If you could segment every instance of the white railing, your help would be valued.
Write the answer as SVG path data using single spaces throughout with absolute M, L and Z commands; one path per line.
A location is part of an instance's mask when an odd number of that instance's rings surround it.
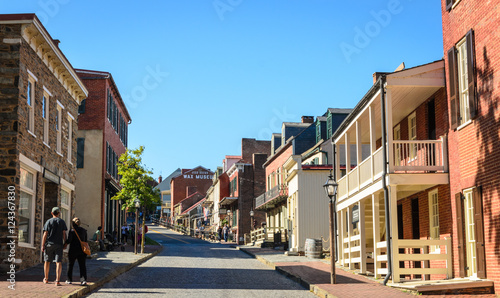
M 370 155 L 369 157 L 362 162 L 359 166 L 359 183 L 360 187 L 364 186 L 365 183 L 373 181 L 372 180 L 372 169 L 371 171 L 372 165 L 371 161 L 372 159 Z
M 349 193 L 356 191 L 359 189 L 359 181 L 358 172 L 359 168 L 357 167 L 356 167 L 349 172 L 347 176 L 348 176 L 348 189 Z
M 393 268 L 393 282 L 400 282 L 400 275 L 444 275 L 448 279 L 452 278 L 452 246 L 451 238 L 446 238 L 443 240 L 423 240 L 419 239 L 413 240 L 397 240 L 397 244 L 393 249 L 393 260 L 392 264 Z M 376 243 L 375 256 L 375 261 L 378 263 L 387 262 L 386 245 L 386 241 Z M 400 261 L 424 262 L 422 268 L 400 268 Z M 376 276 L 387 274 L 387 269 L 377 266 Z M 399 249 L 404 249 L 405 253 L 399 253 Z M 415 249 L 420 249 L 420 253 L 414 253 Z M 436 247 L 433 252 L 429 251 Z
M 444 138 L 439 139 L 441 140 L 393 140 L 393 157 L 394 171 L 421 172 L 436 171 L 447 172 L 446 155 L 445 146 L 446 146 Z
M 338 200 L 340 201 L 347 196 L 347 176 L 344 176 L 338 180 Z
M 268 227 L 264 228 L 256 229 L 250 232 L 251 241 L 254 242 L 260 243 L 266 241 L 273 242 L 275 233 L 281 232 L 281 242 L 282 240 L 283 242 L 286 237 L 285 232 L 285 228 L 281 227 Z

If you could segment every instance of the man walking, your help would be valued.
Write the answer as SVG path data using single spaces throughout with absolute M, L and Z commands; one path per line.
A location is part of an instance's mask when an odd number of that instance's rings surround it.
M 43 282 L 47 285 L 50 268 L 50 263 L 54 260 L 56 263 L 56 276 L 55 285 L 60 287 L 60 278 L 62 270 L 63 244 L 66 240 L 66 235 L 67 227 L 64 221 L 59 218 L 60 210 L 58 207 L 54 207 L 51 212 L 53 217 L 46 221 L 43 229 L 42 250 L 44 257 L 44 277 Z

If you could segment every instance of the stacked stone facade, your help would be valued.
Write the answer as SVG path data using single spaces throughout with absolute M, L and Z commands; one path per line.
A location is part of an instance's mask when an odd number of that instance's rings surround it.
M 75 201 L 76 139 L 78 107 L 87 92 L 75 75 L 73 68 L 65 58 L 55 60 L 55 53 L 61 54 L 56 42 L 49 38 L 39 37 L 35 40 L 30 37 L 38 32 L 50 37 L 34 15 L 0 15 L 0 98 L 2 105 L 0 112 L 0 150 L 1 154 L 0 167 L 0 233 L 1 237 L 0 256 L 4 267 L 9 265 L 6 260 L 9 251 L 6 246 L 8 235 L 18 235 L 26 238 L 26 242 L 20 243 L 17 237 L 15 253 L 16 264 L 20 270 L 41 262 L 41 241 L 44 221 L 51 217 L 50 210 L 55 206 L 64 207 L 66 220 L 71 218 Z M 25 183 L 30 189 L 30 199 L 20 204 L 21 192 L 21 181 L 32 181 L 21 179 L 21 171 L 29 173 L 33 178 L 33 184 Z M 43 101 L 44 95 L 48 106 L 48 136 L 44 137 Z M 61 148 L 57 151 L 57 140 L 56 123 L 59 106 L 60 112 Z M 67 205 L 62 206 L 61 197 L 61 189 L 69 193 Z M 31 79 L 31 108 L 28 104 L 28 83 Z M 61 78 L 63 74 L 73 80 L 73 87 L 69 87 L 69 82 Z M 22 225 L 28 226 L 26 233 L 18 228 Z M 42 50 L 48 54 L 44 57 L 39 54 Z M 53 66 L 60 62 L 58 70 Z M 29 120 L 34 122 L 30 129 Z M 20 214 L 27 215 L 21 220 Z M 11 189 L 15 189 L 13 193 L 8 193 Z

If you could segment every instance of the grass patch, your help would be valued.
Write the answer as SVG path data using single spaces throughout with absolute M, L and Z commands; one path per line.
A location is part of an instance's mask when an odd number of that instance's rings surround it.
M 145 245 L 159 245 L 159 243 L 158 243 L 152 239 L 145 235 Z

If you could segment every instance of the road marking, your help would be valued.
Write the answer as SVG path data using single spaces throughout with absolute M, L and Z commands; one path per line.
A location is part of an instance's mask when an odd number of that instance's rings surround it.
M 151 230 L 151 231 L 159 234 L 165 237 L 175 240 L 182 242 L 186 244 L 190 244 L 190 243 L 176 238 L 169 236 L 166 235 L 159 232 L 155 230 Z

